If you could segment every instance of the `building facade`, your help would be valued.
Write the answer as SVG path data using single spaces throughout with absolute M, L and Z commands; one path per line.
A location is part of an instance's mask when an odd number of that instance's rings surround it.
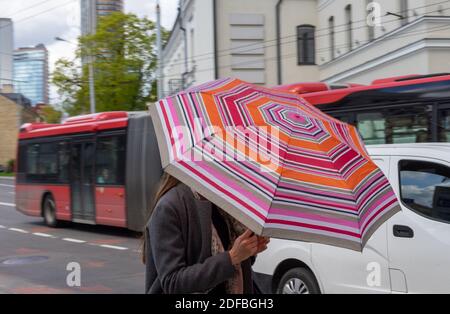
M 41 44 L 34 47 L 28 47 L 16 49 L 14 53 L 14 78 L 15 92 L 23 94 L 26 97 L 31 100 L 32 104 L 42 103 L 49 104 L 49 81 L 48 58 L 48 52 L 45 46 Z
M 319 79 L 326 82 L 351 82 L 367 84 L 377 78 L 388 77 L 410 74 L 424 74 L 450 72 L 450 2 L 439 0 L 379 0 L 375 2 L 364 0 L 333 1 L 327 0 L 318 1 L 319 29 L 329 29 L 329 31 L 316 34 L 318 51 L 317 56 L 319 71 Z M 372 17 L 378 10 L 380 18 L 380 23 L 367 23 L 368 13 Z M 334 35 L 330 36 L 331 30 Z
M 297 30 L 298 23 L 317 25 L 317 16 L 310 13 L 316 10 L 316 0 L 181 0 L 180 9 L 169 40 L 165 47 L 163 59 L 165 95 L 174 91 L 221 77 L 237 77 L 255 84 L 272 86 L 287 82 L 295 75 L 297 80 L 313 80 L 319 76 L 317 67 L 312 65 L 313 61 L 299 63 L 297 53 L 297 41 L 289 37 Z
M 8 162 L 16 158 L 17 143 L 20 126 L 25 123 L 35 122 L 39 120 L 39 117 L 31 105 L 31 102 L 20 94 L 14 93 L 10 93 L 4 94 L 0 93 L 0 136 L 2 140 L 0 142 L 0 165 L 7 166 Z
M 439 0 L 379 0 L 375 2 L 368 0 L 181 0 L 179 13 L 163 55 L 164 91 L 166 95 L 190 86 L 223 77 L 237 77 L 252 83 L 271 86 L 301 82 L 322 81 L 329 83 L 359 83 L 366 84 L 377 78 L 409 74 L 425 74 L 437 72 L 450 72 L 450 2 Z
M 95 33 L 97 24 L 99 17 L 108 15 L 114 12 L 123 12 L 123 0 L 81 0 L 81 34 L 84 35 L 91 34 Z
M 11 90 L 13 83 L 13 23 L 11 19 L 7 18 L 0 18 L 0 91 L 7 90 Z

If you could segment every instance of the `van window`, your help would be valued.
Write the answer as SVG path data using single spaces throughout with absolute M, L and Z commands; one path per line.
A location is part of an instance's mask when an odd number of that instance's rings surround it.
M 442 164 L 419 161 L 407 161 L 405 160 L 400 162 L 399 167 L 400 173 L 401 199 L 403 203 L 411 209 L 425 216 L 439 221 L 450 222 L 450 168 Z

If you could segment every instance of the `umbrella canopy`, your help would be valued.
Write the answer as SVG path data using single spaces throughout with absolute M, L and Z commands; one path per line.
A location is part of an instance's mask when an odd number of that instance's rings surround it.
M 149 108 L 155 125 L 163 167 L 167 172 L 194 189 L 260 235 L 327 244 L 361 251 L 369 238 L 380 225 L 400 209 L 395 195 L 387 179 L 369 157 L 356 128 L 332 118 L 309 104 L 297 95 L 268 89 L 234 79 L 224 79 L 187 90 L 162 100 Z

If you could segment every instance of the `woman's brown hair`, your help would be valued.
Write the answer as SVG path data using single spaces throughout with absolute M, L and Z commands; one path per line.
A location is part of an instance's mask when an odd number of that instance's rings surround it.
M 142 247 L 142 260 L 145 265 L 146 261 L 146 252 L 148 244 L 146 242 L 148 238 L 148 233 L 147 226 L 152 214 L 152 213 L 158 202 L 165 194 L 173 188 L 180 183 L 179 180 L 165 172 L 162 176 L 151 207 L 149 208 L 146 221 L 144 228 L 141 247 Z

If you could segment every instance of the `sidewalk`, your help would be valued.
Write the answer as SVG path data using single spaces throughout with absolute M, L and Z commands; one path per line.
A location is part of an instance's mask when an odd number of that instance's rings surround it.
M 15 178 L 15 177 L 1 176 L 0 175 L 0 180 L 4 179 L 9 180 L 14 180 Z

